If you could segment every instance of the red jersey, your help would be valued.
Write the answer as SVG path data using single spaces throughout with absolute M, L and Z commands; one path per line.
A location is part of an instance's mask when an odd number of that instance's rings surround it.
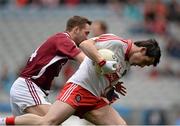
M 62 67 L 68 60 L 69 59 L 73 59 L 76 55 L 80 53 L 80 49 L 76 46 L 75 42 L 73 41 L 67 33 L 63 32 L 61 33 L 59 33 L 51 37 L 46 41 L 32 54 L 27 63 L 25 67 L 20 74 L 20 76 L 25 78 L 29 78 L 41 88 L 45 90 L 50 90 L 52 80 L 53 80 L 55 76 L 58 76 L 60 71 Z

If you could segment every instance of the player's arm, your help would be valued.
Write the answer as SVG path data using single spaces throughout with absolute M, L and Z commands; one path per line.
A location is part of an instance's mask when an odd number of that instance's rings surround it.
M 84 60 L 85 56 L 86 55 L 82 52 L 79 53 L 79 54 L 74 57 L 74 59 L 80 63 Z
M 83 41 L 80 45 L 80 47 L 85 54 L 91 59 L 97 63 L 98 63 L 104 60 L 104 59 L 98 52 L 97 48 L 95 46 L 95 41 L 92 39 L 87 40 Z
M 67 38 L 66 38 L 62 40 L 60 39 L 58 39 L 56 43 L 56 47 L 55 45 L 57 52 L 57 54 L 62 55 L 62 53 L 66 55 L 69 59 L 73 59 L 79 62 L 80 63 L 82 62 L 85 57 L 85 55 L 75 44 L 71 39 Z
M 110 73 L 112 73 L 116 71 L 116 68 L 115 67 L 117 63 L 116 61 L 106 61 L 100 54 L 97 49 L 95 45 L 95 40 L 91 39 L 83 41 L 80 45 L 79 45 L 82 50 L 90 59 L 94 61 L 99 65 L 101 69 L 103 74 Z

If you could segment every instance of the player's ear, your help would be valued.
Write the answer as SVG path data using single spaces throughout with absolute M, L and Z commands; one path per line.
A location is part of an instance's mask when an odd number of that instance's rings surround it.
M 147 48 L 145 47 L 140 47 L 140 52 L 145 55 L 147 50 Z
M 77 33 L 79 32 L 79 27 L 77 26 L 75 27 L 74 28 L 74 32 Z

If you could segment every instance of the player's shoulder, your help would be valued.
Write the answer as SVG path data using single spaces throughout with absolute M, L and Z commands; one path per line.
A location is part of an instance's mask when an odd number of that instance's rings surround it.
M 64 39 L 70 39 L 70 35 L 68 33 L 64 32 L 58 32 L 60 33 L 56 33 L 53 37 L 59 39 L 59 38 Z
M 62 32 L 58 33 L 53 36 L 52 37 L 51 39 L 56 43 L 63 43 L 61 44 L 70 43 L 74 43 L 74 42 L 71 38 L 69 34 L 65 32 Z
M 101 41 L 99 42 L 104 41 L 120 41 L 125 40 L 123 38 L 111 33 L 106 33 L 108 34 L 103 34 L 95 38 L 96 40 L 97 41 Z

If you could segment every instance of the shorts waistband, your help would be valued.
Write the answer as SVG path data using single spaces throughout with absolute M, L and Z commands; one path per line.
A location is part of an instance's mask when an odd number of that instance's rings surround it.
M 30 77 L 19 77 L 17 78 L 22 80 L 23 78 L 23 80 L 27 79 L 32 82 L 34 83 L 32 84 L 35 84 L 43 91 L 46 96 L 48 96 L 50 92 L 50 90 L 47 90 L 43 89 L 36 84 Z

